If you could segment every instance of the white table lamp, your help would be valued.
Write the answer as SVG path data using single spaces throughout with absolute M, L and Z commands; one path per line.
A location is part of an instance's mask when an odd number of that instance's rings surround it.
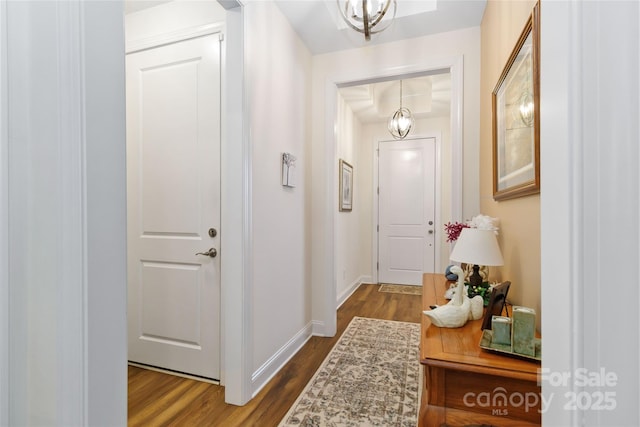
M 451 260 L 469 264 L 473 264 L 473 273 L 469 280 L 471 286 L 480 286 L 482 283 L 482 278 L 479 273 L 479 266 L 501 266 L 504 262 L 494 231 L 474 228 L 463 228 L 459 237 L 450 256 Z

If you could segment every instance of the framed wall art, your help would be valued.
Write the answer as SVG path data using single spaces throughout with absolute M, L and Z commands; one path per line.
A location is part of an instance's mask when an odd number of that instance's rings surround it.
M 537 3 L 504 68 L 492 95 L 493 171 L 493 196 L 495 200 L 504 200 L 540 193 L 540 161 L 539 138 L 540 128 L 539 105 L 539 6 Z
M 352 211 L 353 193 L 353 166 L 341 159 L 339 161 L 339 211 Z

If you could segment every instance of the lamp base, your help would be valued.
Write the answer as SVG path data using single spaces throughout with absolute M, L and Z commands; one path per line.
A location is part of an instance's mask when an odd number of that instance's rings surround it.
M 480 266 L 478 265 L 474 265 L 473 268 L 473 272 L 469 278 L 469 282 L 472 287 L 475 286 L 481 286 L 483 282 L 483 279 L 479 273 Z
M 469 279 L 473 273 L 473 269 L 474 265 L 472 264 L 463 263 L 462 266 L 463 266 L 465 281 L 467 283 L 469 283 Z M 489 274 L 489 267 L 485 265 L 479 265 L 479 274 L 484 282 L 488 282 Z

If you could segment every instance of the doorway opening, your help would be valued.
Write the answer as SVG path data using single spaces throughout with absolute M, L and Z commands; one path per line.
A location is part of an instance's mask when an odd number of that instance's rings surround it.
M 218 246 L 206 245 L 195 252 L 203 252 L 205 259 L 217 260 L 206 253 L 213 253 L 210 248 L 220 251 L 224 248 L 224 265 L 220 264 L 220 328 L 219 376 L 220 382 L 224 387 L 225 402 L 236 405 L 243 405 L 251 399 L 250 358 L 241 357 L 246 351 L 251 341 L 249 316 L 251 303 L 249 298 L 251 278 L 249 273 L 251 262 L 251 241 L 246 236 L 251 216 L 250 189 L 244 185 L 251 166 L 244 156 L 249 150 L 247 110 L 243 96 L 243 63 L 244 53 L 243 32 L 244 10 L 241 4 L 235 1 L 203 2 L 180 2 L 159 0 L 151 2 L 126 2 L 125 28 L 127 53 L 149 49 L 154 46 L 170 43 L 167 36 L 172 39 L 193 39 L 216 33 L 224 33 L 224 38 L 219 55 L 221 59 L 220 100 L 220 180 L 224 182 L 220 194 L 220 225 L 217 231 Z M 149 14 L 155 10 L 158 14 L 157 19 L 149 19 Z M 131 21 L 139 23 L 137 29 L 131 30 Z M 223 283 L 233 283 L 236 285 L 224 287 Z M 222 259 L 222 253 L 218 253 L 218 259 Z
M 349 222 L 356 222 L 329 206 L 334 250 L 325 264 L 330 267 L 335 288 L 332 292 L 327 292 L 328 310 L 325 322 L 329 331 L 337 300 L 338 306 L 360 284 L 345 282 L 346 270 L 345 254 L 366 252 L 369 276 L 362 276 L 360 283 L 368 282 L 379 283 L 378 272 L 379 255 L 378 244 L 378 182 L 376 149 L 380 141 L 392 140 L 387 128 L 387 120 L 399 105 L 399 80 L 403 80 L 403 106 L 407 105 L 411 109 L 412 100 L 407 95 L 407 88 L 421 80 L 432 79 L 431 87 L 422 92 L 438 90 L 441 85 L 446 85 L 447 91 L 441 120 L 436 125 L 435 118 L 423 119 L 432 123 L 416 127 L 408 137 L 413 138 L 441 137 L 441 149 L 437 152 L 438 180 L 438 191 L 442 195 L 434 219 L 430 219 L 434 237 L 434 252 L 438 254 L 434 259 L 434 271 L 440 271 L 443 260 L 447 258 L 449 246 L 443 238 L 441 218 L 460 218 L 462 214 L 462 117 L 463 81 L 462 58 L 452 58 L 444 63 L 421 66 L 407 67 L 391 72 L 383 70 L 360 79 L 334 80 L 335 91 L 329 90 L 326 99 L 328 107 L 333 109 L 327 117 L 325 134 L 328 144 L 326 152 L 327 188 L 333 188 L 334 200 L 338 200 L 337 187 L 334 180 L 339 159 L 350 160 L 348 156 L 359 157 L 354 173 L 354 211 L 357 203 L 366 205 L 356 213 L 359 223 L 370 224 L 366 231 L 359 225 L 360 239 L 353 244 L 353 235 L 349 234 L 349 243 L 342 239 Z M 364 96 L 384 98 L 381 94 L 385 89 L 389 92 L 388 111 L 380 112 L 378 120 L 359 129 L 352 124 L 356 111 L 377 112 L 380 107 L 364 106 Z M 352 145 L 345 144 L 345 133 L 354 132 Z M 431 106 L 439 106 L 437 99 Z M 370 71 L 361 70 L 363 75 Z M 381 85 L 377 90 L 374 85 Z

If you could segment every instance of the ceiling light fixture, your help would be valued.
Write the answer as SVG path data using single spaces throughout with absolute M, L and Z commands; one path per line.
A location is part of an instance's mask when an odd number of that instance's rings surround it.
M 342 17 L 349 27 L 365 35 L 365 40 L 369 41 L 372 35 L 380 32 L 387 28 L 392 21 L 396 14 L 396 0 L 337 0 L 338 6 Z M 391 6 L 393 6 L 393 11 L 392 15 L 387 15 L 388 19 L 383 20 L 388 11 Z
M 400 108 L 394 112 L 388 123 L 388 130 L 395 139 L 404 139 L 409 133 L 414 123 L 414 119 L 411 112 L 408 108 L 402 107 L 402 79 L 400 82 Z

